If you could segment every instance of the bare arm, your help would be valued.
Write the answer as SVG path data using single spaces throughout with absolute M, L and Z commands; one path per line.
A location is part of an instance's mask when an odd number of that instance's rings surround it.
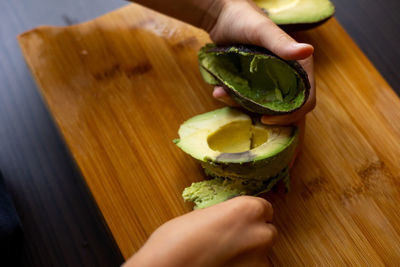
M 164 1 L 156 0 L 135 0 L 131 2 L 135 2 L 164 14 L 171 16 L 188 23 L 201 28 L 209 32 L 215 24 L 221 11 L 224 4 L 225 0 L 162 0 Z
M 246 196 L 241 196 L 202 210 L 196 210 L 167 222 L 157 229 L 139 251 L 125 263 L 124 267 L 201 267 L 205 266 L 210 267 L 228 266 L 232 267 L 249 266 L 269 266 L 267 255 L 268 251 L 276 240 L 277 234 L 276 228 L 271 224 L 273 213 L 271 204 L 262 198 Z

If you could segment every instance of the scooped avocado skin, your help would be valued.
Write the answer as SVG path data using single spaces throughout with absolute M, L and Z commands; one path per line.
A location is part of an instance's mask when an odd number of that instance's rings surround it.
M 242 96 L 236 91 L 231 88 L 224 85 L 221 85 L 224 89 L 233 100 L 241 106 L 252 112 L 259 114 L 268 115 L 281 115 L 293 112 L 300 108 L 304 103 L 304 100 L 302 103 L 299 107 L 293 109 L 289 112 L 290 111 L 281 111 L 271 110 L 262 106 L 255 102 Z
M 295 61 L 285 61 L 266 49 L 260 47 L 247 45 L 219 46 L 212 44 L 207 44 L 199 51 L 199 59 L 200 71 L 205 81 L 210 84 L 222 86 L 229 95 L 238 103 L 243 107 L 252 112 L 260 114 L 274 115 L 290 113 L 300 108 L 308 99 L 310 86 L 307 74 L 301 66 Z M 246 58 L 253 59 L 250 64 L 242 65 Z M 237 62 L 239 57 L 241 62 Z
M 248 151 L 240 153 L 221 153 L 215 161 L 208 160 L 204 161 L 199 161 L 203 168 L 205 169 L 206 173 L 215 177 L 222 177 L 246 179 L 251 179 L 262 180 L 277 175 L 280 171 L 288 166 L 293 156 L 299 140 L 298 133 L 297 127 L 291 139 L 281 151 L 272 157 L 261 158 L 260 156 L 252 155 L 251 151 Z M 241 162 L 232 162 L 239 158 L 240 158 Z

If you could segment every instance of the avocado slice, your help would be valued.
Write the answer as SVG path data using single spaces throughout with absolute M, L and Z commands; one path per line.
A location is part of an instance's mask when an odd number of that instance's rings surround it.
M 225 90 L 235 101 L 248 110 L 255 113 L 262 114 L 275 115 L 289 113 L 294 111 L 301 107 L 306 101 L 309 95 L 310 85 L 307 74 L 301 66 L 295 61 L 285 61 L 264 48 L 249 45 L 217 46 L 214 44 L 208 44 L 201 48 L 198 55 L 201 74 L 206 82 L 210 84 L 223 86 Z
M 193 117 L 182 124 L 179 130 L 179 139 L 174 140 L 175 144 L 187 153 L 200 162 L 207 175 L 217 177 L 213 180 L 209 180 L 194 184 L 184 191 L 183 195 L 186 200 L 195 201 L 197 206 L 205 206 L 199 202 L 210 203 L 217 203 L 238 195 L 247 194 L 256 194 L 270 189 L 276 182 L 285 178 L 287 169 L 298 143 L 298 129 L 294 126 L 269 126 L 261 124 L 258 117 L 252 117 L 238 109 L 226 107 Z
M 319 25 L 332 17 L 335 11 L 334 5 L 328 0 L 254 0 L 255 4 L 263 9 L 271 20 L 286 30 L 292 31 L 293 30 L 305 30 Z
M 212 179 L 193 183 L 190 187 L 185 188 L 182 194 L 184 201 L 191 201 L 195 203 L 194 209 L 199 209 L 208 207 L 241 195 L 252 195 L 256 196 L 261 194 L 270 190 L 281 180 L 285 182 L 287 188 L 288 190 L 288 185 L 289 173 L 287 167 L 278 174 L 265 180 L 247 179 L 235 179 L 219 177 Z

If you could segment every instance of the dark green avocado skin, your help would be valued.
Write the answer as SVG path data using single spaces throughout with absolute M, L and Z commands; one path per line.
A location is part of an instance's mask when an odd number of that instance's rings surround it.
M 317 27 L 323 24 L 331 18 L 333 17 L 333 15 L 321 21 L 312 23 L 308 23 L 292 24 L 287 24 L 277 25 L 286 32 L 291 33 L 309 30 Z
M 283 24 L 278 24 L 278 26 L 286 32 L 291 33 L 308 30 L 315 28 L 323 24 L 335 15 L 334 14 L 333 12 L 332 15 L 320 21 L 309 23 L 303 23 Z M 268 17 L 268 13 L 265 8 L 261 8 L 261 9 Z
M 254 113 L 265 115 L 281 115 L 291 113 L 295 111 L 301 107 L 307 100 L 309 96 L 310 92 L 310 84 L 307 73 L 297 61 L 285 60 L 276 55 L 270 51 L 264 48 L 258 46 L 237 44 L 235 45 L 219 46 L 214 46 L 206 50 L 207 53 L 231 53 L 232 49 L 236 49 L 239 51 L 252 55 L 261 54 L 270 56 L 281 60 L 285 62 L 295 70 L 299 75 L 305 86 L 305 90 L 304 92 L 305 96 L 302 105 L 289 111 L 285 111 L 273 110 L 261 105 L 250 99 L 243 96 L 237 91 L 225 85 L 221 80 L 206 69 L 201 66 L 199 66 L 201 69 L 209 74 L 217 81 L 219 81 L 219 86 L 223 87 L 230 97 L 240 105 L 246 109 Z

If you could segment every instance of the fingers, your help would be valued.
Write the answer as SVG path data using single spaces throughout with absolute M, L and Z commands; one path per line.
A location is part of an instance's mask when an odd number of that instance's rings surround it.
M 250 38 L 249 42 L 253 42 L 259 39 L 259 45 L 260 45 L 268 49 L 275 54 L 287 60 L 297 60 L 304 59 L 312 55 L 314 49 L 312 45 L 303 43 L 299 43 L 292 38 L 269 19 L 265 18 L 263 23 L 254 30 L 253 34 Z
M 265 251 L 269 249 L 274 245 L 276 241 L 278 236 L 278 232 L 276 228 L 273 224 L 268 223 L 264 224 L 261 224 L 257 227 L 252 228 L 253 233 L 250 233 L 250 237 L 253 241 L 253 245 L 255 245 L 255 248 L 260 248 Z
M 309 98 L 315 99 L 315 92 L 316 84 L 315 86 L 314 67 L 314 63 L 312 54 L 311 56 L 307 58 L 302 60 L 298 60 L 298 62 L 303 68 L 306 72 L 310 83 L 311 88 L 310 89 L 310 94 Z
M 242 253 L 247 257 L 249 261 L 264 262 L 268 263 L 266 256 L 268 252 L 273 246 L 276 242 L 278 237 L 278 232 L 275 226 L 269 223 L 259 224 L 255 225 L 251 228 L 245 229 L 246 233 L 244 237 L 245 238 L 244 243 L 246 244 L 243 248 Z M 245 265 L 248 266 L 253 266 L 251 265 Z
M 293 166 L 299 154 L 302 149 L 304 140 L 305 130 L 305 122 L 306 118 L 304 116 L 300 121 L 296 122 L 299 132 L 299 142 L 289 165 L 289 169 L 291 169 Z
M 253 218 L 259 221 L 260 223 L 251 228 L 248 236 L 252 244 L 255 248 L 270 248 L 275 243 L 277 236 L 277 230 L 274 225 L 271 224 L 273 217 L 273 209 L 271 203 L 264 199 L 259 197 L 244 196 L 236 198 L 244 204 L 245 210 L 241 212 L 242 216 L 246 216 L 250 219 Z
M 312 86 L 310 90 L 310 94 L 309 98 L 302 108 L 292 113 L 283 115 L 272 115 L 274 116 L 265 115 L 261 117 L 261 122 L 268 125 L 290 125 L 302 120 L 308 112 L 315 108 L 316 103 L 315 94 L 315 86 Z M 222 87 L 218 86 L 214 88 L 213 97 L 222 102 L 230 106 L 234 107 L 241 106 L 233 100 L 225 91 Z
M 303 43 L 299 43 L 290 36 L 285 32 L 271 20 L 267 16 L 264 12 L 262 12 L 258 6 L 251 2 L 251 8 L 257 12 L 261 16 L 259 24 L 253 24 L 253 30 L 248 32 L 251 34 L 248 36 L 249 40 L 248 39 L 249 43 L 253 43 L 266 48 L 277 55 L 287 60 L 297 60 L 304 59 L 312 55 L 314 49 L 312 45 Z
M 246 220 L 254 220 L 264 222 L 272 222 L 273 218 L 273 209 L 271 203 L 264 199 L 259 197 L 247 196 L 239 196 L 227 201 L 225 205 L 229 205 L 234 216 L 239 215 Z
M 300 111 L 300 110 L 291 114 L 283 115 L 272 116 L 266 115 L 262 116 L 261 121 L 263 124 L 272 125 L 289 125 L 293 124 L 305 116 L 306 112 L 303 110 Z
M 225 5 L 215 26 L 210 32 L 211 38 L 217 43 L 243 43 L 252 44 L 264 47 L 281 57 L 288 60 L 297 60 L 304 59 L 312 55 L 314 49 L 311 45 L 297 42 L 274 23 L 251 1 L 232 1 Z
M 213 97 L 222 102 L 223 102 L 228 105 L 233 107 L 238 106 L 240 105 L 234 101 L 226 92 L 221 86 L 216 86 L 215 88 L 214 86 Z
M 264 222 L 272 222 L 273 218 L 273 209 L 271 203 L 264 199 L 259 197 L 253 197 L 245 199 L 246 203 L 246 207 L 248 216 L 251 218 L 255 218 L 260 220 Z
M 271 224 L 273 217 L 273 209 L 271 203 L 264 199 L 259 197 L 247 196 L 240 196 L 227 201 L 226 200 L 224 207 L 220 206 L 223 210 L 228 212 L 224 217 L 228 217 L 230 222 L 242 226 L 240 227 L 241 237 L 237 240 L 236 249 L 236 254 L 260 251 L 265 252 L 272 247 L 276 240 L 278 232 L 275 226 Z
M 273 216 L 273 211 L 272 206 L 269 202 L 262 198 L 250 196 L 239 196 L 205 209 L 192 212 L 192 216 L 197 216 L 198 219 L 191 219 L 191 225 L 208 223 L 208 228 L 203 225 L 203 229 L 208 229 L 201 234 L 198 238 L 202 238 L 208 234 L 212 237 L 218 236 L 217 242 L 207 243 L 207 249 L 211 243 L 212 249 L 212 253 L 217 253 L 221 263 L 217 266 L 267 266 L 268 259 L 266 257 L 268 251 L 276 241 L 277 237 L 277 230 L 271 223 Z M 243 263 L 242 265 L 236 263 Z
M 315 107 L 316 102 L 312 55 L 314 49 L 311 45 L 297 42 L 276 25 L 251 1 L 232 1 L 225 5 L 216 24 L 209 34 L 216 43 L 244 43 L 253 44 L 264 47 L 281 57 L 287 60 L 298 60 L 308 74 L 309 80 L 311 85 L 309 98 L 305 104 L 298 110 L 290 114 L 275 116 L 262 116 L 262 123 L 273 125 L 288 125 L 300 120 Z M 213 96 L 217 99 L 231 106 L 238 106 L 221 87 L 217 87 L 214 91 Z

